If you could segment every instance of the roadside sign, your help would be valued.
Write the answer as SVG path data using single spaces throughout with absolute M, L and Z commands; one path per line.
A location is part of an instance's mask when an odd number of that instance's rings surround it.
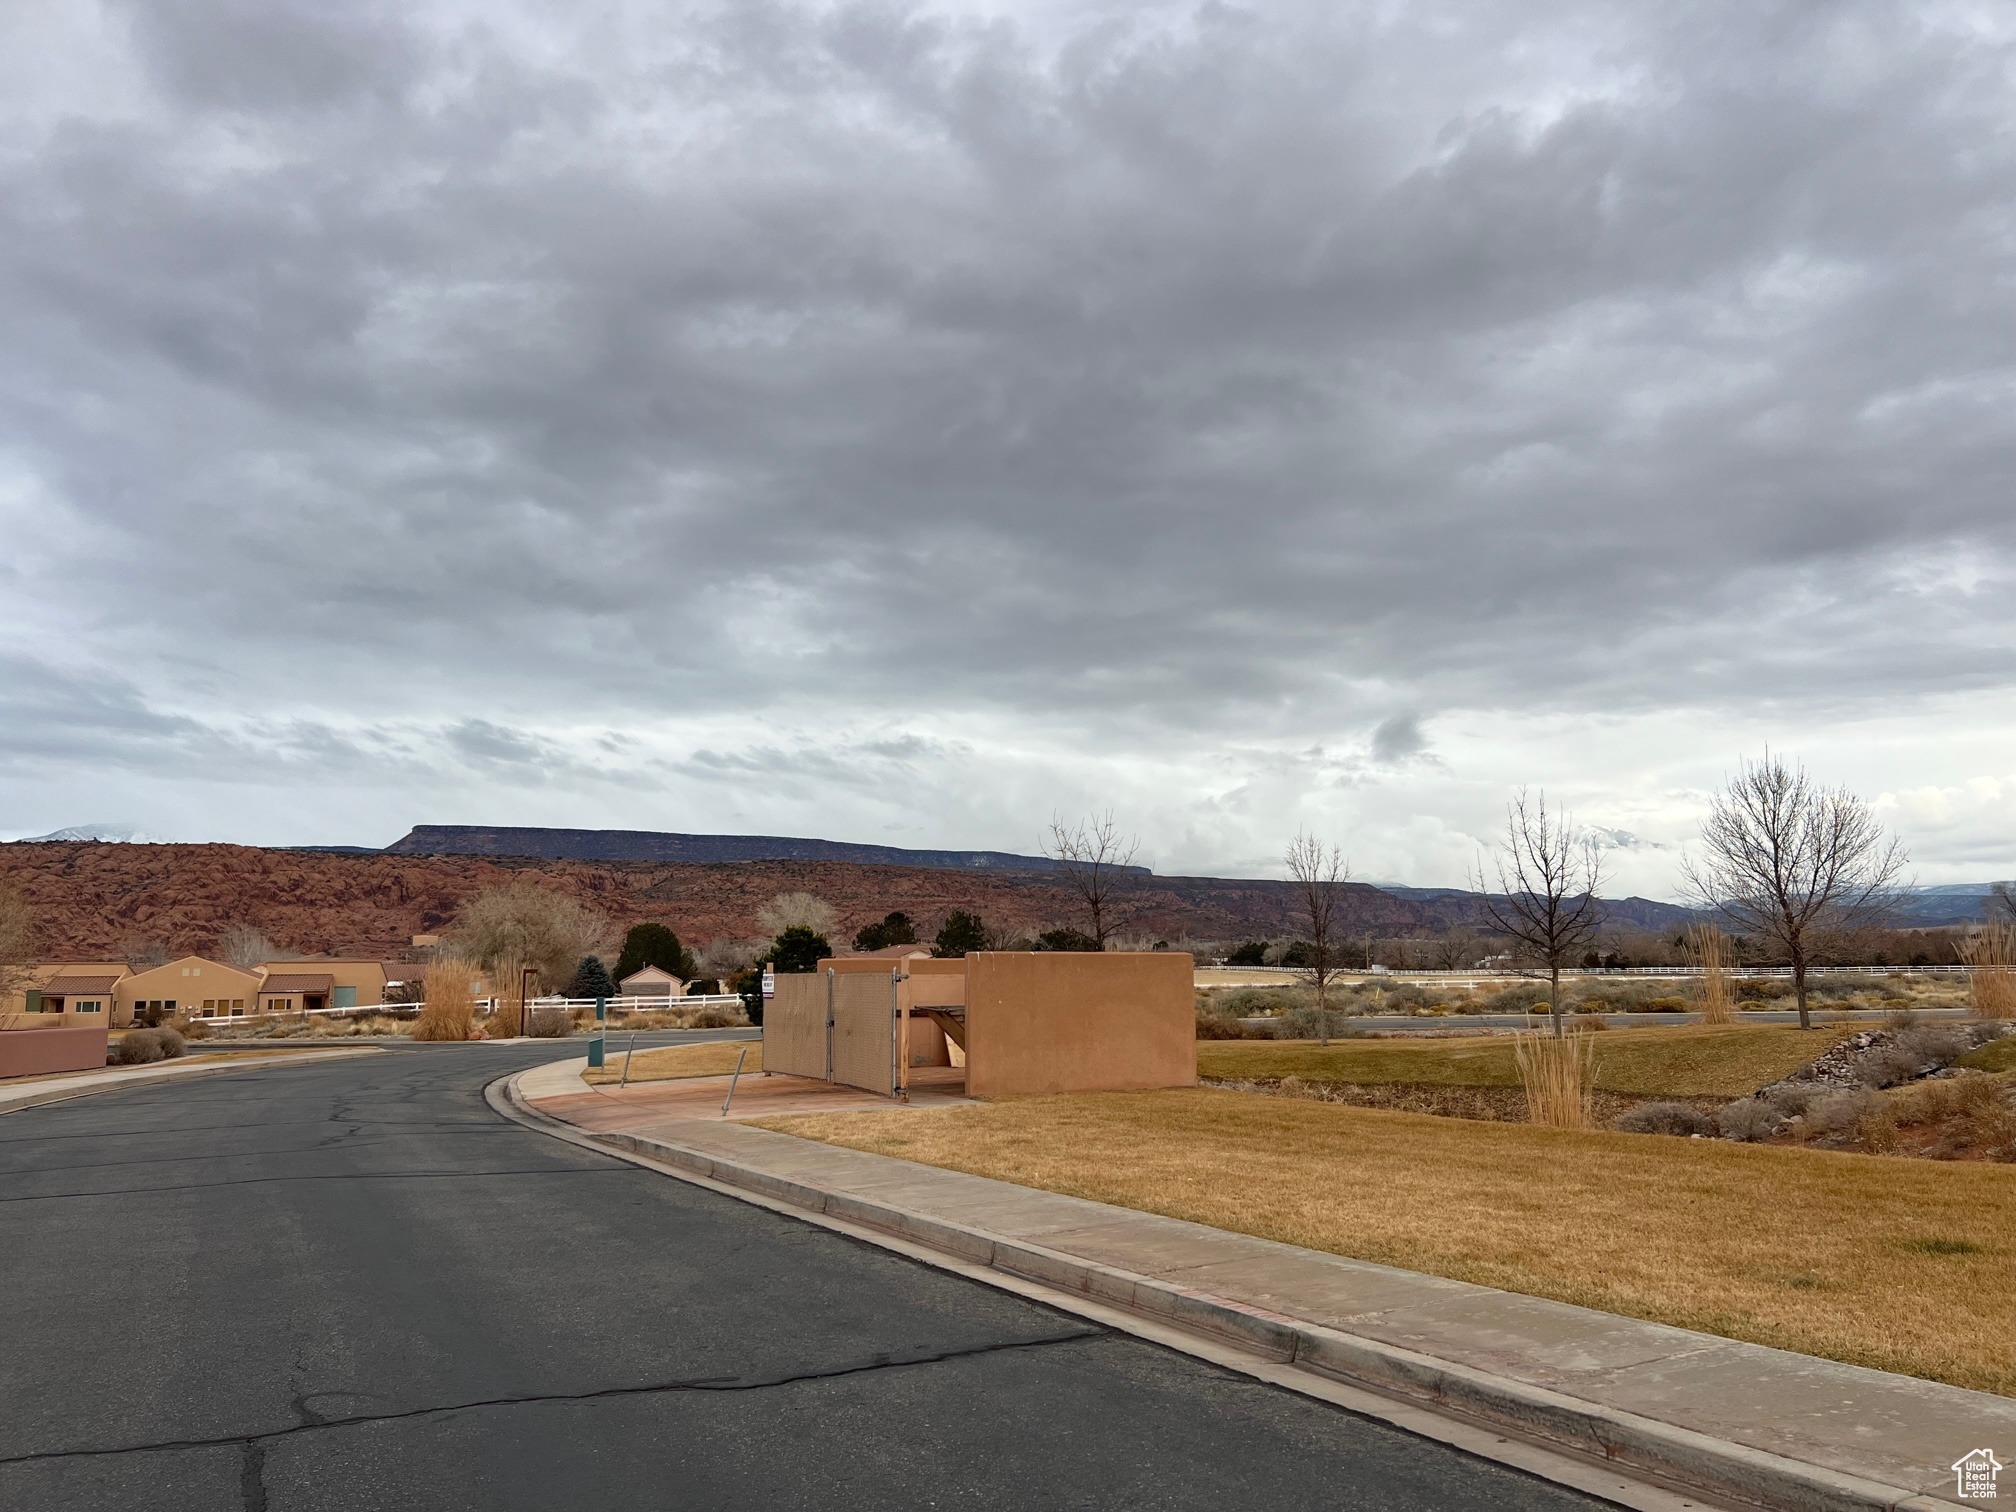
M 773 999 L 775 995 L 775 976 L 773 967 L 765 966 L 762 977 L 762 998 L 767 1001 Z

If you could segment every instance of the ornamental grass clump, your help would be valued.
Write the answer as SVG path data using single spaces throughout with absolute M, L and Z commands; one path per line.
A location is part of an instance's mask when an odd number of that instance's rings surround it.
M 1591 1092 L 1595 1070 L 1594 1040 L 1584 1031 L 1551 1036 L 1535 1030 L 1513 1033 L 1513 1054 L 1527 1102 L 1529 1123 L 1564 1129 L 1588 1129 L 1594 1127 Z
M 1970 967 L 1970 1000 L 1974 1016 L 1982 1020 L 1998 1021 L 2016 1017 L 2016 925 L 1990 925 L 1959 946 L 1962 957 Z
M 1690 948 L 1701 968 L 1701 1022 L 1708 1024 L 1727 1024 L 1735 1021 L 1734 999 L 1730 989 L 1729 969 L 1734 960 L 1729 937 L 1713 924 L 1703 923 L 1691 926 L 1688 932 Z
M 474 1030 L 474 996 L 478 975 L 471 964 L 459 958 L 449 957 L 432 962 L 425 972 L 425 998 L 420 1015 L 411 1028 L 410 1037 L 420 1041 L 465 1041 L 471 1038 Z

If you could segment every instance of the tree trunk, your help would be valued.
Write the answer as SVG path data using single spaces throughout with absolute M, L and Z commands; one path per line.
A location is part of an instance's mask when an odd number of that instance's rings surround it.
M 1558 1039 L 1564 1038 L 1562 1005 L 1560 999 L 1560 969 L 1558 964 L 1550 962 L 1550 1015 L 1552 1022 L 1554 1037 Z
M 1800 1028 L 1803 1030 L 1812 1028 L 1809 1012 L 1806 983 L 1806 964 L 1803 958 L 1803 953 L 1795 951 L 1792 958 L 1793 981 Z

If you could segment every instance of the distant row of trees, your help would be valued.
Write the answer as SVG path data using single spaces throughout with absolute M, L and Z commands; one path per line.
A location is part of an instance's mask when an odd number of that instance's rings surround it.
M 1800 767 L 1768 752 L 1759 761 L 1746 761 L 1716 798 L 1682 874 L 1690 902 L 1710 918 L 1789 963 L 1801 1027 L 1811 1027 L 1806 980 L 1809 969 L 1842 939 L 1879 923 L 1894 911 L 1907 857 L 1900 843 L 1885 833 L 1869 804 L 1844 788 L 1821 785 Z M 1492 933 L 1549 972 L 1551 1002 L 1560 1002 L 1560 973 L 1591 958 L 1605 919 L 1598 892 L 1604 880 L 1604 860 L 1595 840 L 1566 814 L 1550 810 L 1546 797 L 1521 791 L 1510 805 L 1488 876 L 1481 860 L 1471 879 Z M 1305 960 L 1322 1007 L 1327 980 L 1340 966 L 1335 948 L 1336 909 L 1349 872 L 1338 847 L 1301 833 L 1284 855 L 1308 931 Z M 2016 899 L 2002 886 L 1997 900 L 2016 918 Z M 1562 1015 L 1555 1014 L 1554 1033 L 1562 1034 Z

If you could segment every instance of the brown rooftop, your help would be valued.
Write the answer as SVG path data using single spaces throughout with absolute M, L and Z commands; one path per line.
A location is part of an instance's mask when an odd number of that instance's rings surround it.
M 109 993 L 114 991 L 121 977 L 113 975 L 94 976 L 60 976 L 52 979 L 41 988 L 43 995 L 63 997 Z
M 260 988 L 261 995 L 290 993 L 309 994 L 327 994 L 333 990 L 333 977 L 330 973 L 317 974 L 275 974 L 267 976 Z

